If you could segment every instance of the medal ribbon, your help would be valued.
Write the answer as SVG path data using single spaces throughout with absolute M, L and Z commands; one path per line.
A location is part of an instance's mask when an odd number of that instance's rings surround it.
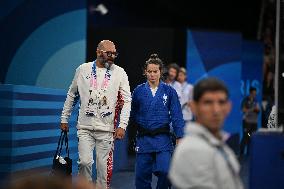
M 97 90 L 97 84 L 98 86 L 97 81 L 96 66 L 96 62 L 94 61 L 92 68 L 92 74 L 91 72 L 92 77 L 90 81 L 90 86 L 94 88 L 94 90 Z M 107 68 L 104 78 L 104 79 L 101 86 L 102 89 L 106 90 L 107 87 L 111 76 L 110 70 L 111 69 Z

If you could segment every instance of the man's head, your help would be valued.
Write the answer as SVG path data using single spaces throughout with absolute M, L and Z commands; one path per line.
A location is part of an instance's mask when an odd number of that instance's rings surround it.
M 250 91 L 249 89 L 251 98 L 255 98 L 257 94 L 257 91 L 255 87 L 250 87 Z
M 103 66 L 107 68 L 108 68 L 114 63 L 114 59 L 117 57 L 118 53 L 117 54 L 115 46 L 113 42 L 109 40 L 103 40 L 98 44 L 96 54 L 97 52 L 97 62 Z
M 223 82 L 215 78 L 208 78 L 200 80 L 194 87 L 193 92 L 193 101 L 191 101 L 190 105 L 197 122 L 208 129 L 212 134 L 218 134 L 222 127 L 225 120 L 231 109 L 231 103 L 228 98 L 229 98 L 229 92 L 227 88 Z
M 171 82 L 175 81 L 178 75 L 180 67 L 175 63 L 171 63 L 173 64 L 169 64 L 168 67 L 168 78 L 169 82 Z

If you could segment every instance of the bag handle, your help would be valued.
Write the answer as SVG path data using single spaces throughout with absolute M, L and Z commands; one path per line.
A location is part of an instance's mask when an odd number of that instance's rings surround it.
M 54 156 L 54 158 L 55 160 L 58 154 L 60 156 L 62 149 L 62 147 L 65 140 L 65 142 L 66 152 L 69 158 L 69 149 L 68 140 L 67 131 L 63 131 L 62 129 L 61 133 L 58 143 L 56 152 Z
M 63 132 L 65 131 L 61 131 L 61 133 L 58 143 L 55 155 L 54 154 L 54 159 L 56 159 L 57 154 L 58 156 L 58 152 L 60 145 L 60 144 L 62 140 Z
M 65 138 L 65 144 L 67 157 L 69 158 L 69 145 L 68 134 L 65 130 L 64 134 Z
M 68 135 L 67 131 L 63 131 L 63 138 L 61 139 L 61 143 L 59 152 L 59 156 L 60 156 L 62 149 L 63 143 L 65 145 L 67 157 L 69 158 L 69 146 L 68 142 L 69 144 L 68 139 Z

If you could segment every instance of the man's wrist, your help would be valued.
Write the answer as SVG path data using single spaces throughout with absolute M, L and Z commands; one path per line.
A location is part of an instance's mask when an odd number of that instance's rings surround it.
M 125 132 L 126 130 L 126 128 L 119 126 L 117 127 L 120 128 L 124 130 Z
M 68 123 L 68 118 L 62 117 L 61 118 L 61 123 Z
M 121 128 L 125 130 L 126 131 L 127 126 L 128 125 L 123 122 L 120 122 L 118 126 L 118 128 Z

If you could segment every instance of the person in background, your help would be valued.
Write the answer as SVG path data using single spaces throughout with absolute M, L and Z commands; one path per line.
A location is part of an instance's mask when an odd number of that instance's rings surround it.
M 157 188 L 166 189 L 171 186 L 167 179 L 169 166 L 173 150 L 172 139 L 170 135 L 170 122 L 176 137 L 176 142 L 177 144 L 183 135 L 184 121 L 182 115 L 181 108 L 176 91 L 173 88 L 161 81 L 163 66 L 162 60 L 159 58 L 157 54 L 152 54 L 145 64 L 144 69 L 144 73 L 147 79 L 145 83 L 137 86 L 134 90 L 132 96 L 131 120 L 138 128 L 136 147 L 136 162 L 135 185 L 137 189 L 147 189 L 151 188 L 152 174 L 153 173 L 158 177 Z
M 249 148 L 250 139 L 253 133 L 257 130 L 258 116 L 258 115 L 260 111 L 260 107 L 257 101 L 256 96 L 257 93 L 256 88 L 250 86 L 249 95 L 243 99 L 241 107 L 242 108 L 243 116 L 243 135 L 240 146 L 240 154 L 241 156 L 244 155 L 245 147 L 247 147 L 247 153 Z
M 165 82 L 166 83 L 175 89 L 176 92 L 178 96 L 179 102 L 181 99 L 182 91 L 182 87 L 180 83 L 177 80 L 179 74 L 180 68 L 180 66 L 179 65 L 175 63 L 172 63 L 167 66 L 167 76 Z M 171 122 L 170 125 L 170 131 L 172 140 L 174 147 L 176 144 L 176 137 L 173 131 L 173 128 Z
M 181 67 L 179 71 L 178 78 L 177 76 L 177 80 L 181 85 L 181 95 L 180 100 L 183 116 L 184 119 L 186 123 L 190 121 L 192 121 L 193 117 L 189 104 L 190 100 L 192 100 L 193 86 L 186 81 L 186 69 L 182 67 Z
M 173 87 L 176 91 L 178 95 L 178 96 L 180 100 L 181 94 L 181 89 L 182 91 L 180 83 L 176 81 L 177 78 L 179 73 L 180 67 L 176 63 L 172 63 L 167 66 L 167 76 L 165 80 L 165 84 L 166 83 Z
M 242 189 L 243 187 L 239 174 L 240 168 L 239 164 L 234 154 L 224 141 L 226 137 L 222 130 L 223 124 L 231 109 L 231 103 L 229 100 L 229 93 L 227 88 L 223 82 L 215 78 L 206 78 L 201 80 L 194 86 L 193 93 L 193 99 L 190 104 L 193 113 L 195 117 L 195 122 L 188 122 L 185 129 L 185 136 L 177 146 L 173 155 L 169 173 L 170 180 L 174 187 L 178 189 L 230 189 Z
M 96 152 L 96 165 L 97 177 L 96 184 L 104 189 L 109 188 L 112 174 L 113 162 L 114 139 L 121 139 L 124 137 L 130 113 L 131 103 L 131 95 L 128 77 L 124 69 L 113 63 L 118 54 L 115 47 L 114 43 L 108 40 L 103 40 L 98 44 L 96 53 L 98 58 L 95 61 L 82 64 L 76 70 L 74 78 L 67 94 L 61 117 L 61 129 L 64 131 L 69 131 L 68 120 L 78 99 L 80 99 L 80 108 L 77 126 L 78 148 L 79 155 L 78 166 L 78 174 L 86 178 L 87 180 L 92 181 L 92 164 L 94 163 L 93 156 L 94 148 Z M 119 119 L 117 116 L 119 104 L 123 104 L 119 114 Z M 115 120 L 119 120 L 118 126 Z

